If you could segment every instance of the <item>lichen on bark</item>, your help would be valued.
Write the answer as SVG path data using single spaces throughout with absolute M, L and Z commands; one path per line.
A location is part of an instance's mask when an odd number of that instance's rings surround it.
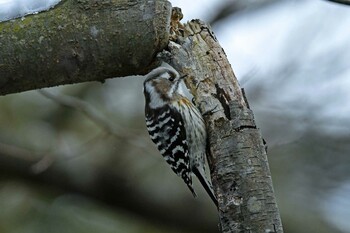
M 144 73 L 152 62 L 156 53 L 162 50 L 168 43 L 171 6 L 169 2 L 164 0 L 142 1 L 124 1 L 118 0 L 102 1 L 88 0 L 82 1 L 66 0 L 51 10 L 0 23 L 0 95 L 45 87 L 89 81 L 102 81 L 108 78 L 139 74 Z
M 202 113 L 212 112 L 204 115 L 209 137 L 209 162 L 214 189 L 219 202 L 219 212 L 221 232 L 283 232 L 272 184 L 265 148 L 261 134 L 255 123 L 253 113 L 250 108 L 228 61 L 226 55 L 209 26 L 198 20 L 194 20 L 184 25 L 189 36 L 178 38 L 168 46 L 171 57 L 169 61 L 181 74 L 187 74 L 188 78 L 185 82 L 194 96 L 194 100 Z

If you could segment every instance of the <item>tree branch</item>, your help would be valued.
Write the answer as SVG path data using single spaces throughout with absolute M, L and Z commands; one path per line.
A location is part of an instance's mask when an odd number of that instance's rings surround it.
M 275 0 L 236 0 L 234 1 L 229 1 L 225 2 L 225 0 L 220 6 L 220 7 L 211 18 L 209 22 L 208 23 L 213 26 L 214 24 L 220 22 L 218 21 L 224 20 L 228 17 L 243 11 L 247 12 L 252 12 L 252 11 L 260 9 L 275 3 L 279 1 Z
M 72 108 L 83 113 L 87 117 L 99 127 L 103 130 L 108 134 L 112 135 L 119 140 L 130 144 L 135 147 L 142 147 L 143 151 L 147 151 L 148 147 L 143 146 L 139 143 L 137 143 L 140 136 L 139 132 L 134 130 L 128 129 L 111 121 L 105 117 L 96 109 L 91 105 L 84 101 L 72 96 L 62 95 L 55 95 L 45 90 L 38 90 L 38 92 L 47 98 L 52 100 L 61 105 Z
M 327 0 L 327 1 L 336 3 L 346 5 L 350 5 L 350 0 Z
M 119 139 L 125 139 L 125 137 L 129 138 L 133 138 L 135 135 L 130 134 L 128 130 L 121 127 L 110 121 L 104 117 L 101 113 L 86 102 L 74 97 L 65 95 L 55 95 L 45 90 L 38 90 L 38 92 L 47 98 L 52 100 L 61 105 L 72 108 L 83 113 L 86 116 L 98 126 L 108 133 L 114 136 Z
M 85 0 L 87 1 L 66 0 L 51 10 L 17 19 L 0 23 L 0 95 L 59 85 L 91 81 L 102 81 L 108 78 L 144 73 L 149 67 L 156 53 L 162 50 L 168 44 L 168 37 L 171 7 L 168 1 L 162 0 L 140 1 L 142 0 L 124 1 L 117 0 L 105 1 Z
M 264 144 L 259 129 L 256 127 L 253 114 L 246 101 L 236 78 L 228 61 L 224 51 L 219 44 L 209 26 L 198 20 L 193 20 L 184 26 L 188 32 L 189 38 L 178 38 L 177 43 L 171 42 L 168 47 L 172 56 L 171 65 L 182 74 L 188 74 L 187 84 L 195 97 L 195 101 L 203 113 L 216 109 L 212 114 L 206 114 L 205 118 L 209 137 L 209 160 L 214 188 L 219 202 L 219 213 L 222 231 L 226 233 L 240 232 L 283 232 L 280 218 L 275 198 Z M 163 60 L 168 58 L 167 52 L 163 52 Z
M 123 209 L 151 222 L 162 226 L 197 232 L 217 232 L 216 219 L 212 219 L 208 218 L 208 213 L 202 205 L 183 199 L 178 203 L 168 199 L 164 202 L 155 199 L 153 195 L 145 195 L 144 191 L 139 189 L 137 185 L 132 184 L 125 174 L 123 174 L 117 169 L 113 171 L 104 167 L 96 167 L 92 171 L 91 166 L 80 166 L 79 173 L 85 179 L 77 179 L 69 169 L 66 163 L 53 161 L 43 172 L 37 173 L 34 168 L 43 155 L 34 155 L 29 151 L 0 143 L 0 176 L 10 176 L 45 185 L 46 188 L 52 187 L 67 192 L 74 192 L 99 201 L 110 207 Z M 86 179 L 86 177 L 94 177 L 91 179 Z M 89 169 L 82 169 L 85 167 L 89 167 Z

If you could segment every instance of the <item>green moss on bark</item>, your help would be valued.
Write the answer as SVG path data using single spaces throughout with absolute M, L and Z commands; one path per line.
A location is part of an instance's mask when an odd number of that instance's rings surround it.
M 5 94 L 58 85 L 88 81 L 102 81 L 108 78 L 142 73 L 153 60 L 155 54 L 167 46 L 171 6 L 169 2 L 156 0 L 152 1 L 119 1 L 115 0 L 103 1 L 81 0 L 77 1 L 67 0 L 48 11 L 0 23 L 0 94 Z

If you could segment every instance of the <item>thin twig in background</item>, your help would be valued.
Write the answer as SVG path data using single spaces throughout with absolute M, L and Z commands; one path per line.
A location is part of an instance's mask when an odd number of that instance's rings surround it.
M 82 176 L 88 174 L 93 179 L 76 179 L 76 173 L 72 173 L 70 169 L 57 163 L 50 164 L 44 172 L 37 173 L 32 169 L 33 163 L 38 162 L 37 157 L 45 157 L 26 149 L 4 144 L 0 142 L 0 177 L 13 178 L 37 183 L 52 193 L 57 192 L 57 195 L 62 195 L 62 191 L 69 193 L 76 193 L 92 199 L 98 200 L 110 208 L 121 209 L 158 225 L 190 232 L 217 232 L 216 221 L 210 218 L 210 214 L 203 206 L 201 202 L 192 202 L 192 196 L 188 195 L 187 196 L 177 200 L 166 198 L 157 199 L 157 195 L 153 195 L 152 190 L 148 192 L 138 185 L 131 185 L 127 175 L 123 173 L 122 169 L 110 170 L 103 166 L 96 166 L 92 173 L 90 166 L 82 165 L 78 173 Z M 202 219 L 207 219 L 204 223 Z M 170 214 L 168 210 L 172 210 Z
M 350 5 L 350 0 L 325 0 L 327 1 L 336 3 L 346 5 Z
M 106 131 L 107 133 L 111 134 L 117 138 L 124 139 L 122 140 L 129 139 L 135 139 L 137 132 L 130 133 L 130 129 L 125 128 L 112 122 L 105 117 L 96 109 L 90 104 L 75 97 L 59 94 L 61 95 L 55 95 L 45 90 L 38 90 L 39 93 L 48 98 L 61 105 L 72 108 L 83 113 L 87 117 L 94 123 L 99 127 Z
M 81 112 L 87 117 L 94 123 L 108 134 L 112 135 L 119 140 L 126 142 L 138 148 L 141 148 L 143 152 L 148 151 L 151 155 L 153 152 L 148 145 L 151 143 L 139 143 L 142 142 L 147 142 L 144 138 L 146 134 L 141 134 L 139 130 L 132 130 L 128 129 L 116 124 L 105 117 L 96 109 L 90 104 L 75 97 L 59 94 L 61 95 L 55 95 L 47 91 L 43 90 L 38 90 L 38 92 L 47 98 L 63 106 L 69 107 Z
M 113 134 L 115 137 L 124 139 L 126 137 L 130 137 L 130 134 L 124 129 L 112 123 L 108 120 L 94 108 L 86 102 L 79 99 L 71 96 L 61 95 L 55 95 L 47 91 L 43 90 L 38 90 L 39 93 L 48 98 L 61 105 L 72 108 L 81 112 L 86 116 L 93 122 L 108 133 Z

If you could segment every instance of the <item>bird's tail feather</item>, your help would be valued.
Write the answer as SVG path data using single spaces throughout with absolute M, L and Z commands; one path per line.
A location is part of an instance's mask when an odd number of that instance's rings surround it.
M 192 193 L 195 199 L 197 196 L 197 195 L 193 188 L 191 184 L 187 184 L 188 187 Z
M 200 182 L 210 197 L 216 206 L 218 207 L 218 202 L 215 195 L 211 184 L 207 178 L 206 178 L 204 170 L 199 170 L 198 167 L 195 167 L 193 170 L 193 172 L 197 177 Z

